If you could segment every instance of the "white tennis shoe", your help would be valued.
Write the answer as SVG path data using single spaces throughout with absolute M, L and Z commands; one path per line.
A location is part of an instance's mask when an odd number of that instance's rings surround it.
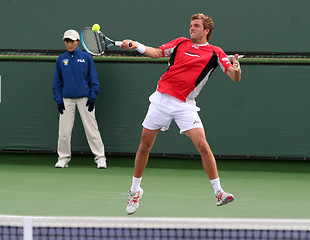
M 66 160 L 58 160 L 56 164 L 55 165 L 56 168 L 67 168 L 69 166 L 68 163 L 70 161 Z
M 224 192 L 225 191 L 221 190 L 219 191 L 215 194 L 216 200 L 216 204 L 217 206 L 221 206 L 231 202 L 234 201 L 234 196 L 232 194 Z
M 140 187 L 138 191 L 139 192 L 133 193 L 129 192 L 129 198 L 126 205 L 126 210 L 128 215 L 130 215 L 134 214 L 137 210 L 139 206 L 139 200 L 142 198 L 143 194 L 143 189 Z
M 94 162 L 98 163 L 97 164 L 97 168 L 100 169 L 106 169 L 107 168 L 106 159 L 107 158 L 102 158 Z

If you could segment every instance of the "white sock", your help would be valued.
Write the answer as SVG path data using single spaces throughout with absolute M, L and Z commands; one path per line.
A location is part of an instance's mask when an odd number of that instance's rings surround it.
M 218 191 L 222 190 L 219 177 L 218 178 L 210 180 L 211 183 L 214 189 L 215 195 Z
M 132 181 L 132 185 L 130 191 L 132 192 L 130 193 L 135 193 L 139 191 L 137 190 L 139 190 L 142 179 L 142 177 L 140 178 L 133 177 Z

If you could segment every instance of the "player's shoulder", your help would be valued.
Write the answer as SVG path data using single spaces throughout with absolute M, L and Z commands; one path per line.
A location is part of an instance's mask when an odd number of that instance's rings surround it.
M 192 41 L 188 38 L 184 37 L 180 37 L 178 38 L 177 39 L 177 40 L 184 41 Z
M 184 37 L 180 37 L 174 40 L 179 43 L 184 42 L 191 42 L 191 39 Z
M 165 47 L 169 46 L 170 47 L 175 46 L 185 41 L 191 41 L 190 39 L 183 37 L 180 37 L 176 38 L 172 40 L 171 41 L 164 44 L 159 47 Z
M 210 48 L 211 48 L 216 52 L 224 52 L 222 48 L 218 46 L 213 45 L 209 43 L 207 46 Z
M 209 43 L 208 46 L 216 50 L 222 50 L 222 48 L 218 46 L 213 45 Z

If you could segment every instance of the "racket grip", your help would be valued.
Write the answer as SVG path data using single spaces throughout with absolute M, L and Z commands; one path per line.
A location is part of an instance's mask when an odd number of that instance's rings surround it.
M 124 42 L 119 41 L 115 41 L 115 46 L 122 46 L 120 45 Z M 128 46 L 131 47 L 132 47 L 132 43 L 128 43 Z

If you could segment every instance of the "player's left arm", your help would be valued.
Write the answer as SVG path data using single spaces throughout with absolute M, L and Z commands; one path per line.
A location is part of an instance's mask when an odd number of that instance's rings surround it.
M 227 74 L 233 81 L 238 82 L 241 80 L 241 71 L 240 64 L 238 60 L 238 56 L 240 55 L 236 54 L 235 54 L 233 58 L 233 65 L 228 68 L 227 70 Z

